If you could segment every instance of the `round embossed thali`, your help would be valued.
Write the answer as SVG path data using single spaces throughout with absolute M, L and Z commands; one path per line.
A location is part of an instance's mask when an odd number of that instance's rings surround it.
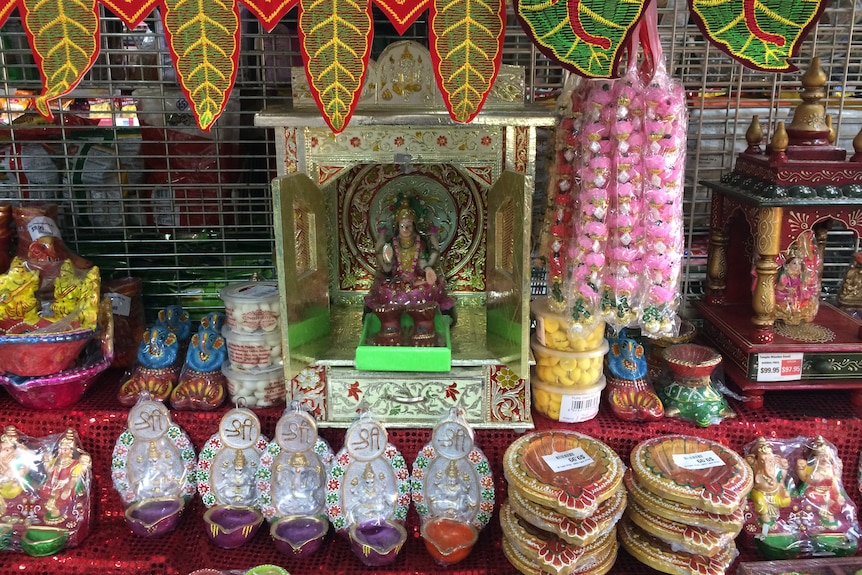
M 627 495 L 625 489 L 618 489 L 614 495 L 602 503 L 594 514 L 588 518 L 581 520 L 571 519 L 549 508 L 537 504 L 525 498 L 515 490 L 509 489 L 508 493 L 509 497 L 508 502 L 512 509 L 521 519 L 538 528 L 553 534 L 570 544 L 583 546 L 591 544 L 612 530 L 627 506 Z
M 687 435 L 667 435 L 646 440 L 635 446 L 630 455 L 632 469 L 635 479 L 646 490 L 660 497 L 702 509 L 711 513 L 729 514 L 738 509 L 752 487 L 753 481 L 752 471 L 739 454 L 711 440 Z
M 527 499 L 555 510 L 569 517 L 581 519 L 591 516 L 602 502 L 611 497 L 621 486 L 624 466 L 620 458 L 609 446 L 589 436 L 575 432 L 559 430 L 547 430 L 527 434 L 513 442 L 506 451 L 503 460 L 504 474 L 511 489 L 515 489 Z
M 645 532 L 631 522 L 628 518 L 624 517 L 618 525 L 617 533 L 621 544 L 630 555 L 642 563 L 664 573 L 675 575 L 683 575 L 720 574 L 725 572 L 737 555 L 736 546 L 732 543 L 725 546 L 719 554 L 712 558 L 706 556 L 674 551 L 670 545 Z
M 603 537 L 588 546 L 571 546 L 548 533 L 534 528 L 521 520 L 506 502 L 500 508 L 500 519 L 504 544 L 508 544 L 514 558 L 518 558 L 517 562 L 527 566 L 527 571 L 510 558 L 513 565 L 524 573 L 554 573 L 558 575 L 574 575 L 604 573 L 614 564 L 617 548 L 616 531 L 612 530 Z
M 741 530 L 745 519 L 744 515 L 745 507 L 744 503 L 730 514 L 720 514 L 708 512 L 694 506 L 686 505 L 660 497 L 644 489 L 635 478 L 631 469 L 627 469 L 624 475 L 624 483 L 625 489 L 632 501 L 661 517 L 696 527 L 702 527 L 720 533 L 730 533 L 736 536 Z

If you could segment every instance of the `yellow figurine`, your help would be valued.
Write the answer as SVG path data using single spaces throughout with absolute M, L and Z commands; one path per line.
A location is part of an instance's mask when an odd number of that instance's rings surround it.
M 40 282 L 38 270 L 31 270 L 22 259 L 17 257 L 13 260 L 7 273 L 0 276 L 0 320 L 12 320 L 21 321 L 34 326 L 39 320 L 39 303 L 36 295 Z
M 73 314 L 70 320 L 79 319 L 80 327 L 90 329 L 95 328 L 97 319 L 100 294 L 100 273 L 98 267 L 94 266 L 88 270 L 85 276 L 81 277 L 81 270 L 75 267 L 72 261 L 67 259 L 62 264 L 59 275 L 54 280 L 54 300 L 50 306 L 53 313 L 52 321 L 58 321 Z

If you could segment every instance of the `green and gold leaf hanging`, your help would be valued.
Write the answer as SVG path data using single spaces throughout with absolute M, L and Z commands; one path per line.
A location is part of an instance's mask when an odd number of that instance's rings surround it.
M 301 44 L 301 50 L 310 89 L 321 113 L 332 131 L 339 134 L 346 127 L 355 109 L 367 70 L 372 33 L 372 18 L 370 0 L 300 0 L 298 27 Z
M 749 68 L 775 72 L 793 71 L 798 69 L 787 60 L 797 54 L 802 42 L 819 18 L 826 5 L 826 0 L 688 0 L 691 13 L 706 38 L 714 45 Z
M 192 107 L 200 128 L 207 132 L 223 111 L 235 81 L 238 61 L 239 23 L 238 5 L 235 0 L 164 0 L 165 11 L 162 18 L 168 43 L 181 87 Z
M 0 27 L 2 27 L 5 23 L 11 13 L 18 4 L 18 0 L 4 0 L 0 5 Z
M 505 5 L 503 0 L 436 0 L 431 8 L 430 21 L 430 50 L 437 83 L 451 117 L 458 122 L 469 122 L 479 113 L 490 91 L 500 65 L 505 27 Z
M 67 94 L 74 89 L 95 61 L 98 53 L 97 39 L 99 31 L 99 22 L 95 0 L 22 0 L 21 4 L 23 21 L 34 57 L 42 78 L 42 92 L 35 102 L 36 108 L 44 118 L 52 119 L 53 115 L 49 105 L 50 101 Z
M 159 0 L 100 0 L 100 2 L 111 10 L 115 15 L 119 17 L 130 30 L 135 29 L 153 10 L 159 4 Z
M 523 28 L 536 46 L 547 56 L 573 72 L 586 77 L 612 77 L 618 75 L 618 65 L 625 43 L 642 14 L 646 0 L 514 0 L 516 13 Z

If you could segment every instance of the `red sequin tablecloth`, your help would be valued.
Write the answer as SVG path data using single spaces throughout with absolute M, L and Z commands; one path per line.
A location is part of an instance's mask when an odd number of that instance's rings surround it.
M 36 558 L 16 553 L 0 553 L 0 574 L 77 575 L 186 575 L 197 568 L 212 567 L 223 570 L 244 570 L 259 564 L 279 564 L 293 575 L 366 573 L 397 574 L 509 575 L 516 573 L 501 552 L 499 523 L 495 520 L 483 531 L 470 557 L 455 566 L 441 567 L 432 562 L 419 536 L 417 516 L 412 509 L 408 518 L 408 541 L 397 560 L 384 568 L 367 569 L 355 558 L 344 540 L 331 536 L 322 551 L 301 561 L 277 553 L 264 526 L 247 546 L 233 550 L 223 550 L 210 543 L 204 531 L 202 503 L 196 498 L 186 511 L 178 530 L 163 537 L 147 539 L 132 535 L 124 523 L 122 502 L 112 486 L 110 469 L 112 450 L 116 439 L 126 426 L 127 411 L 115 400 L 118 374 L 107 372 L 75 407 L 54 411 L 34 411 L 20 407 L 5 392 L 0 395 L 0 425 L 13 424 L 31 437 L 58 433 L 71 426 L 79 432 L 83 448 L 92 455 L 94 475 L 94 522 L 90 533 L 82 545 L 51 557 Z M 662 434 L 684 433 L 716 440 L 739 452 L 743 446 L 758 435 L 785 437 L 821 435 L 836 445 L 844 465 L 843 482 L 856 503 L 860 504 L 857 473 L 862 435 L 862 420 L 851 404 L 847 392 L 839 391 L 772 392 L 761 410 L 752 410 L 734 402 L 738 417 L 704 429 L 673 418 L 647 424 L 623 423 L 604 410 L 593 420 L 578 424 L 560 424 L 535 415 L 537 429 L 564 428 L 588 434 L 609 444 L 627 464 L 630 451 L 639 441 Z M 508 430 L 477 430 L 476 440 L 491 462 L 496 485 L 498 507 L 505 498 L 506 484 L 502 471 L 503 453 L 519 432 Z M 209 413 L 173 411 L 174 420 L 185 429 L 198 450 L 216 430 L 225 408 Z M 411 464 L 430 437 L 429 429 L 390 429 L 390 440 Z M 612 575 L 655 573 L 620 550 Z M 283 409 L 258 410 L 264 433 L 271 436 Z M 341 447 L 344 429 L 321 429 L 321 433 L 336 450 Z M 750 552 L 743 550 L 738 561 L 757 559 Z

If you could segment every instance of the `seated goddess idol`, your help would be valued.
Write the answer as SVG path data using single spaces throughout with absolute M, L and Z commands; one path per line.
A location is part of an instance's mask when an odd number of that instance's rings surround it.
M 366 311 L 398 308 L 407 313 L 419 309 L 434 310 L 438 307 L 441 312 L 454 317 L 455 299 L 447 294 L 443 276 L 437 274 L 435 268 L 440 256 L 436 227 L 431 225 L 427 238 L 419 233 L 417 226 L 418 219 L 417 210 L 406 197 L 398 200 L 394 209 L 396 232 L 390 241 L 385 227 L 379 228 L 375 249 L 378 267 L 373 284 L 365 300 Z

